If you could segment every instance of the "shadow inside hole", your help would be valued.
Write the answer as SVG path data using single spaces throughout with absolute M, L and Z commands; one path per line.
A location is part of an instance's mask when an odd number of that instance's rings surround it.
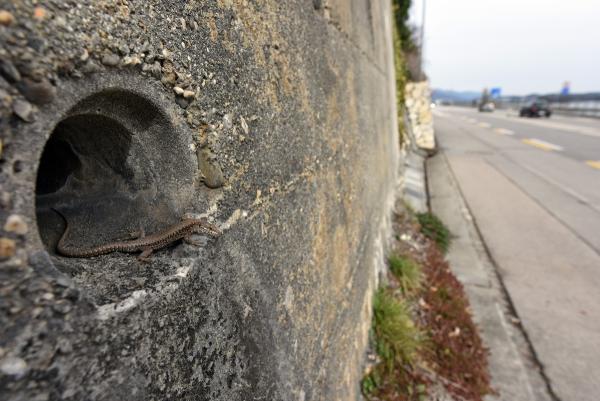
M 36 187 L 36 195 L 42 195 L 63 192 L 105 192 L 111 189 L 116 190 L 120 187 L 127 188 L 127 182 L 131 180 L 132 172 L 127 166 L 127 157 L 131 143 L 131 134 L 119 123 L 104 116 L 98 115 L 77 115 L 63 120 L 57 125 L 45 147 L 39 166 Z
M 36 183 L 37 215 L 41 238 L 46 247 L 52 252 L 65 229 L 64 222 L 51 208 L 59 209 L 70 221 L 71 230 L 79 238 L 86 238 L 79 246 L 86 247 L 98 237 L 110 237 L 100 225 L 111 224 L 118 227 L 120 223 L 128 220 L 124 214 L 136 208 L 136 188 L 133 178 L 134 174 L 128 164 L 128 157 L 131 145 L 132 134 L 118 122 L 106 116 L 85 114 L 68 117 L 57 125 L 45 147 L 40 162 Z

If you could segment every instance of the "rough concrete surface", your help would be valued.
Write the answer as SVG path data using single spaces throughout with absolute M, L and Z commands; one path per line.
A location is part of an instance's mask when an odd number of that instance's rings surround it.
M 399 160 L 389 5 L 388 1 L 347 0 L 315 1 L 233 0 L 197 1 L 0 1 L 0 9 L 7 12 L 0 23 L 0 294 L 0 393 L 5 400 L 357 400 L 370 319 L 370 300 L 383 260 L 388 212 L 393 200 Z M 86 246 L 125 236 L 141 228 L 150 233 L 176 221 L 186 212 L 207 217 L 225 232 L 217 240 L 205 239 L 200 247 L 180 243 L 156 253 L 147 265 L 130 255 L 114 254 L 88 259 L 68 259 L 55 254 L 54 246 L 65 226 L 52 209 L 60 209 L 73 228 L 65 240 L 71 245 Z

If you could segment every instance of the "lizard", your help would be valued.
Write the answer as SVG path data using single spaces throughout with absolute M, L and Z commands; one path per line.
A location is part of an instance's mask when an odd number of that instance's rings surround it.
M 216 237 L 222 234 L 218 227 L 210 223 L 206 219 L 190 218 L 184 218 L 179 222 L 163 230 L 151 235 L 145 236 L 143 230 L 140 230 L 140 236 L 136 239 L 128 241 L 116 241 L 88 248 L 82 248 L 70 247 L 65 244 L 65 239 L 67 236 L 70 228 L 64 215 L 56 209 L 52 209 L 65 221 L 65 229 L 58 243 L 56 248 L 59 254 L 69 257 L 84 258 L 97 256 L 115 252 L 123 252 L 128 253 L 141 252 L 137 259 L 143 262 L 147 262 L 153 251 L 163 248 L 178 240 L 182 239 L 191 244 L 200 245 L 190 238 L 192 234 L 199 233 L 206 234 Z

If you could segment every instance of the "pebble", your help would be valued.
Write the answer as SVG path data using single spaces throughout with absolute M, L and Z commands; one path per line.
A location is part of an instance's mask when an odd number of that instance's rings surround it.
M 102 58 L 101 63 L 107 66 L 115 66 L 119 64 L 120 58 L 116 55 L 111 53 L 109 54 L 105 54 Z
M 13 172 L 19 174 L 17 173 L 21 173 L 24 169 L 24 165 L 23 161 L 19 160 L 16 160 L 13 164 Z
M 208 148 L 204 148 L 197 151 L 197 157 L 201 172 L 204 176 L 204 182 L 207 187 L 212 188 L 218 188 L 223 186 L 225 181 L 222 171 L 220 166 Z
M 21 80 L 21 76 L 19 72 L 11 61 L 7 59 L 0 58 L 0 73 L 5 79 L 11 83 L 17 82 Z
M 61 16 L 56 16 L 54 19 L 54 24 L 58 27 L 62 28 L 66 28 L 67 26 L 67 22 L 65 18 Z
M 193 98 L 195 97 L 196 93 L 195 91 L 185 90 L 182 94 L 184 98 L 188 99 Z
M 33 110 L 32 106 L 29 102 L 22 100 L 18 100 L 13 103 L 13 111 L 15 115 L 16 115 L 24 121 L 28 122 L 32 121 L 31 115 Z
M 13 15 L 8 11 L 4 10 L 0 10 L 0 24 L 5 26 L 9 26 L 13 23 L 15 19 Z
M 8 376 L 13 376 L 17 378 L 23 377 L 27 371 L 28 367 L 26 361 L 21 358 L 15 357 L 5 357 L 0 363 L 0 372 Z
M 135 56 L 128 56 L 123 58 L 123 63 L 125 66 L 132 65 L 134 66 L 142 63 L 142 61 L 139 57 Z
M 28 231 L 28 227 L 25 221 L 21 215 L 13 214 L 8 217 L 4 226 L 4 230 L 8 232 L 13 232 L 19 235 L 25 235 Z
M 177 74 L 175 73 L 175 69 L 171 62 L 164 62 L 162 69 L 163 76 L 161 80 L 164 84 L 173 85 L 174 85 L 177 80 Z
M 9 192 L 3 191 L 1 192 L 0 193 L 0 207 L 7 209 L 10 207 L 11 203 L 11 195 Z
M 181 97 L 177 97 L 175 100 L 175 101 L 178 105 L 184 109 L 188 107 L 189 105 L 189 101 Z
M 129 46 L 126 44 L 121 44 L 118 48 L 119 53 L 124 56 L 128 56 L 130 52 Z
M 71 303 L 69 303 L 65 301 L 59 301 L 52 305 L 52 309 L 56 312 L 60 314 L 66 314 L 70 312 L 72 308 L 70 304 Z
M 47 14 L 47 11 L 42 7 L 38 6 L 34 8 L 33 18 L 37 20 L 38 21 L 42 21 L 46 18 Z
M 14 256 L 16 249 L 16 242 L 10 238 L 6 238 L 2 237 L 4 238 L 0 238 L 0 259 L 6 259 L 11 257 Z
M 26 99 L 32 103 L 39 105 L 47 104 L 51 102 L 54 98 L 56 93 L 56 89 L 54 87 L 47 79 L 43 79 L 39 82 L 34 81 L 27 78 L 26 77 L 18 87 L 20 91 Z
M 176 94 L 179 95 L 183 95 L 185 91 L 184 90 L 184 89 L 178 86 L 175 86 L 173 89 Z
M 70 340 L 69 340 L 65 338 L 60 338 L 57 343 L 57 347 L 60 351 L 61 353 L 66 354 L 72 352 L 73 348 Z
M 150 53 L 146 55 L 144 60 L 145 60 L 146 63 L 151 64 L 156 60 L 156 56 L 152 53 Z
M 249 129 L 248 125 L 243 116 L 240 116 L 240 120 L 241 126 L 245 134 L 248 135 L 249 133 Z
M 91 59 L 86 62 L 86 63 L 81 69 L 81 71 L 87 74 L 91 74 L 102 71 L 102 67 L 92 60 Z
M 148 72 L 157 79 L 161 77 L 162 71 L 161 64 L 157 61 L 152 64 L 147 63 L 143 65 L 142 70 L 142 71 L 147 72 Z
M 0 88 L 0 101 L 1 101 L 8 104 L 12 101 L 12 99 L 8 92 L 7 92 L 3 89 Z
M 223 116 L 223 127 L 228 130 L 232 128 L 233 124 L 232 114 L 228 113 Z

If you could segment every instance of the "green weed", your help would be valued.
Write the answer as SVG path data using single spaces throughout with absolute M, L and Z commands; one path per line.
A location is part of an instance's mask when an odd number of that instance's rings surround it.
M 405 301 L 396 298 L 389 292 L 384 289 L 379 289 L 375 295 L 374 302 L 374 329 L 376 340 L 376 351 L 389 371 L 404 363 L 409 364 L 414 364 L 417 353 L 421 346 L 423 336 L 419 329 L 413 323 L 409 309 Z
M 372 372 L 363 378 L 361 383 L 361 387 L 363 394 L 367 396 L 373 392 L 378 387 L 377 378 L 375 372 Z
M 443 253 L 447 253 L 451 243 L 451 235 L 448 229 L 438 217 L 430 212 L 420 213 L 416 214 L 416 216 L 421 226 L 421 232 L 427 237 L 435 242 Z
M 412 259 L 405 257 L 401 257 L 397 255 L 391 255 L 388 260 L 391 272 L 399 282 L 403 292 L 406 295 L 410 295 L 420 288 L 422 283 L 422 274 L 420 265 Z

